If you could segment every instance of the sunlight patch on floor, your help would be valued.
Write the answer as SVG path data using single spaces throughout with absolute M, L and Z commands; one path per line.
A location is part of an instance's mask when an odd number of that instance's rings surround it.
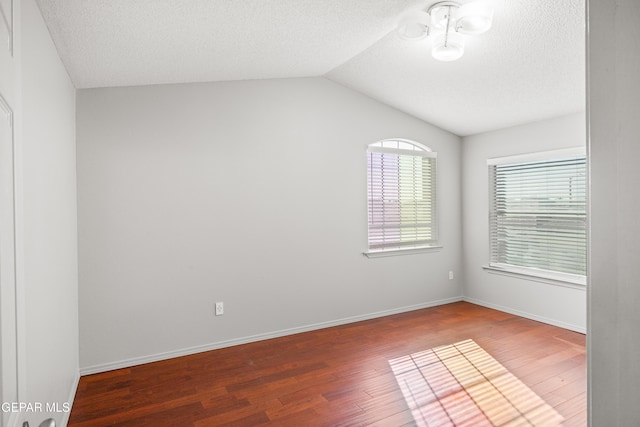
M 473 341 L 469 339 L 458 343 L 442 346 L 390 360 L 389 362 L 406 401 L 418 426 L 467 426 L 471 427 L 494 426 L 542 426 L 546 427 L 561 426 L 564 420 L 562 416 Z

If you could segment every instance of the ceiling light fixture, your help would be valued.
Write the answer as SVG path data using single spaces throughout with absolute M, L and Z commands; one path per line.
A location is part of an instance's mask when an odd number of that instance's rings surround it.
M 485 2 L 478 1 L 462 4 L 456 1 L 441 1 L 433 4 L 425 11 L 414 12 L 402 19 L 398 27 L 398 34 L 405 40 L 418 40 L 433 35 L 432 56 L 436 59 L 442 61 L 453 61 L 460 58 L 464 53 L 464 35 L 474 35 L 481 34 L 489 30 L 492 23 L 493 11 Z

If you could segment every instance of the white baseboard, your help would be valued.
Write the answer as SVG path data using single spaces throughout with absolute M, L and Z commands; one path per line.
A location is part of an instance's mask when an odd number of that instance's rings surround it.
M 134 358 L 103 364 L 85 367 L 80 368 L 80 375 L 87 375 L 144 364 L 223 348 L 285 336 L 300 333 L 372 319 L 431 307 L 462 301 L 464 300 L 462 296 L 450 298 L 413 305 L 345 318 L 298 327 L 244 337 L 193 347 Z
M 526 318 L 562 328 L 585 334 L 586 332 L 586 327 L 575 325 L 549 318 L 510 308 L 494 304 L 468 297 L 462 297 L 463 301 L 482 306 L 504 312 Z

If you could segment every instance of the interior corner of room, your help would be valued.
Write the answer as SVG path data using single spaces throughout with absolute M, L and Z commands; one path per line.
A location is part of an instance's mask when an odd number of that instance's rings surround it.
M 630 356 L 640 350 L 637 274 L 638 224 L 637 169 L 640 55 L 638 51 L 640 8 L 634 0 L 562 0 L 561 14 L 556 3 L 491 0 L 495 10 L 493 30 L 468 40 L 463 57 L 451 63 L 438 63 L 419 43 L 396 37 L 397 17 L 418 4 L 410 1 L 328 2 L 355 22 L 351 25 L 329 13 L 332 8 L 306 2 L 308 10 L 282 1 L 258 8 L 263 20 L 219 4 L 216 30 L 204 33 L 223 42 L 183 47 L 163 33 L 155 36 L 168 50 L 127 50 L 126 33 L 100 39 L 121 25 L 140 25 L 131 46 L 153 32 L 171 2 L 141 12 L 140 5 L 101 5 L 112 21 L 100 24 L 82 0 L 0 0 L 2 49 L 0 56 L 0 162 L 3 194 L 0 222 L 3 402 L 73 402 L 80 376 L 460 301 L 464 301 L 588 335 L 589 418 L 591 425 L 635 425 L 640 372 Z M 588 147 L 588 269 L 586 286 L 486 268 L 491 259 L 487 159 L 571 148 Z M 363 256 L 367 251 L 367 146 L 391 137 L 416 141 L 437 153 L 437 245 L 396 256 Z M 182 64 L 171 56 L 177 52 L 197 57 L 190 80 L 174 81 Z M 26 411 L 3 411 L 0 426 L 12 427 L 28 421 Z M 255 20 L 263 36 L 242 35 L 239 19 Z M 65 426 L 70 413 L 49 408 L 41 412 Z M 207 3 L 178 1 L 192 17 Z M 298 32 L 275 47 L 267 43 L 281 38 L 280 28 Z M 202 47 L 216 49 L 217 60 L 198 53 Z M 171 20 L 166 33 L 180 30 L 179 20 Z M 152 68 L 154 81 L 135 73 Z M 149 12 L 146 20 L 120 14 Z M 568 55 L 562 49 L 576 44 L 581 49 Z M 518 40 L 508 43 L 498 38 L 508 34 Z M 89 50 L 85 41 L 101 47 L 101 52 Z M 523 38 L 529 28 L 537 37 Z M 558 15 L 571 17 L 560 25 Z

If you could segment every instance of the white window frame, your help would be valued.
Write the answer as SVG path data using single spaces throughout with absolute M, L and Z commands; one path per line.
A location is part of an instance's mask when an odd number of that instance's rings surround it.
M 489 264 L 483 267 L 486 269 L 505 274 L 536 279 L 541 279 L 547 283 L 572 286 L 577 285 L 581 287 L 586 285 L 586 276 L 584 275 L 558 271 L 544 270 L 539 268 L 513 265 L 499 262 L 495 259 L 493 250 L 494 240 L 498 237 L 493 235 L 492 228 L 492 217 L 493 201 L 492 201 L 494 189 L 492 186 L 491 178 L 489 181 Z M 488 171 L 489 173 L 491 166 L 523 163 L 551 161 L 562 159 L 577 158 L 584 157 L 586 162 L 586 150 L 583 146 L 574 148 L 548 151 L 496 158 L 487 159 Z M 585 221 L 587 211 L 586 200 L 585 202 Z M 587 177 L 585 175 L 585 186 Z M 585 229 L 585 240 L 586 238 L 586 227 Z
M 367 146 L 367 190 L 368 240 L 367 251 L 363 252 L 368 258 L 401 255 L 405 255 L 432 251 L 442 249 L 438 244 L 438 227 L 436 202 L 437 198 L 437 191 L 436 187 L 437 179 L 437 154 L 428 147 L 417 142 L 405 139 L 394 138 L 378 141 Z M 376 153 L 383 155 L 388 154 L 402 156 L 409 156 L 413 158 L 425 158 L 432 159 L 429 164 L 429 178 L 428 183 L 430 190 L 427 212 L 431 220 L 428 226 L 430 238 L 422 240 L 418 239 L 413 245 L 410 239 L 404 242 L 393 237 L 393 231 L 402 227 L 393 222 L 385 223 L 385 218 L 374 220 L 371 194 L 375 187 L 380 191 L 380 179 L 384 182 L 384 178 L 379 178 L 377 183 L 371 173 L 371 166 L 372 156 Z M 380 237 L 379 229 L 387 227 L 391 230 L 391 237 Z M 415 195 L 415 180 L 409 185 Z M 416 236 L 420 233 L 418 223 L 416 221 Z M 397 189 L 400 191 L 400 184 Z

